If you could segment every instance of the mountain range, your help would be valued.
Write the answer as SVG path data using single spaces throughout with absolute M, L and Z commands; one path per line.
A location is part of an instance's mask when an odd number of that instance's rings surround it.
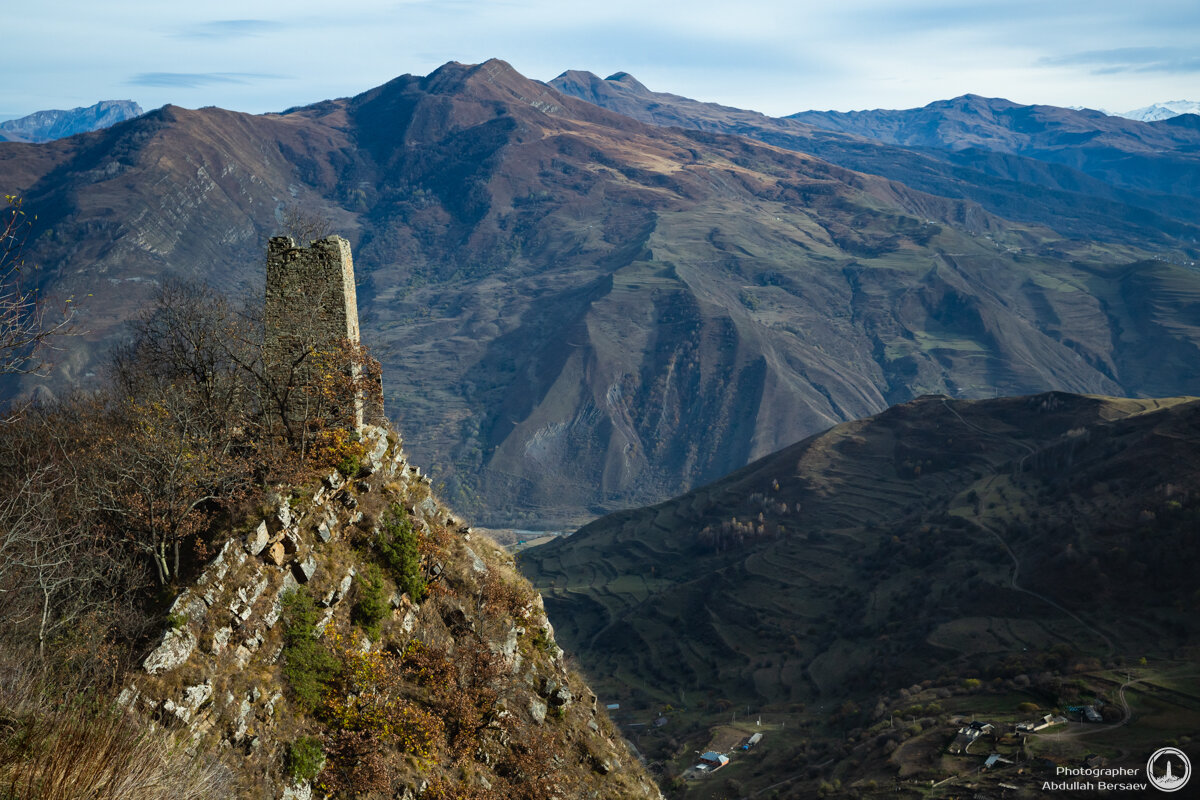
M 1196 199 L 1187 187 L 1196 131 L 1182 123 L 1134 123 L 1102 138 L 1139 151 L 1158 183 L 1084 172 L 1107 157 L 1084 155 L 1075 167 L 1039 159 L 1064 143 L 1011 148 L 1034 155 L 901 145 L 649 92 L 627 75 L 605 81 L 572 72 L 548 85 L 526 79 L 501 60 L 477 65 L 448 64 L 426 77 L 404 76 L 360 95 L 266 115 L 169 106 L 99 131 L 43 144 L 0 143 L 0 182 L 39 216 L 26 256 L 40 264 L 44 296 L 77 299 L 79 335 L 62 341 L 50 380 L 27 377 L 5 386 L 7 397 L 87 384 L 125 324 L 165 280 L 202 280 L 226 290 L 261 281 L 261 244 L 299 210 L 353 241 L 365 341 L 385 366 L 389 411 L 454 505 L 483 522 L 524 527 L 566 527 L 611 510 L 660 500 L 716 478 L 837 422 L 866 416 L 928 392 L 975 398 L 1056 389 L 1114 395 L 1200 394 L 1197 357 Z M 973 167 L 954 163 L 968 151 Z
M 102 101 L 88 107 L 79 107 L 69 110 L 48 110 L 38 111 L 23 117 L 0 122 L 0 141 L 27 142 L 44 142 L 67 137 L 80 133 L 98 130 L 141 115 L 144 111 L 136 102 L 127 101 Z
M 1126 763 L 1144 742 L 1182 741 L 1200 726 L 1200 692 L 1195 691 L 1197 466 L 1200 424 L 1199 130 L 1192 114 L 1152 124 L 968 95 L 914 110 L 772 117 L 651 91 L 631 76 L 569 72 L 544 85 L 495 60 L 400 77 L 361 94 L 265 115 L 168 106 L 100 130 L 43 143 L 0 143 L 0 183 L 37 217 L 24 253 L 50 302 L 73 300 L 76 334 L 59 340 L 50 377 L 24 376 L 3 384 L 4 399 L 85 388 L 105 367 L 105 354 L 164 283 L 191 280 L 261 296 L 263 240 L 274 233 L 341 233 L 353 243 L 363 339 L 383 364 L 389 413 L 456 509 L 484 524 L 561 529 L 631 505 L 521 556 L 521 567 L 545 593 L 550 620 L 666 783 L 692 798 L 849 793 L 926 796 L 932 783 L 951 781 L 943 792 L 1001 793 L 1006 776 L 944 754 L 956 727 L 984 715 L 1006 725 L 1056 709 L 1107 708 L 1112 727 L 1001 742 L 996 751 L 1044 772 L 1094 753 Z M 765 729 L 768 739 L 715 780 L 688 782 L 680 771 L 699 749 L 723 751 Z
M 1200 209 L 1196 199 L 1197 127 L 1185 118 L 1163 126 L 1140 125 L 1094 111 L 1028 106 L 970 95 L 904 111 L 808 112 L 778 118 L 650 90 L 625 72 L 602 79 L 589 72 L 567 71 L 550 83 L 561 91 L 652 124 L 735 134 L 804 152 L 854 170 L 881 175 L 940 196 L 968 199 L 1007 219 L 1050 224 L 1057 232 L 1082 238 L 1138 243 L 1156 249 L 1181 246 L 1193 248 Z

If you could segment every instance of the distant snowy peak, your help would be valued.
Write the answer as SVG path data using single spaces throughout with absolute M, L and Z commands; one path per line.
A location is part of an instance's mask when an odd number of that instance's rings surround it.
M 1184 114 L 1200 114 L 1200 102 L 1182 100 L 1154 104 L 1146 107 L 1116 114 L 1122 117 L 1147 122 L 1157 121 L 1171 118 Z

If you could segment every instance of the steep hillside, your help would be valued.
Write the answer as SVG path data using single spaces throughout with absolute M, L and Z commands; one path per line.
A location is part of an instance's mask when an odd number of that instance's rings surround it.
M 550 800 L 660 798 L 581 678 L 566 666 L 538 597 L 511 567 L 511 558 L 436 502 L 418 468 L 408 465 L 395 433 L 369 428 L 365 438 L 371 451 L 359 476 L 348 480 L 334 472 L 318 487 L 298 487 L 226 543 L 193 586 L 183 589 L 171 607 L 168 629 L 118 702 L 171 731 L 186 747 L 227 765 L 236 798 L 303 798 L 328 796 Z M 403 567 L 405 539 L 415 542 L 412 564 Z M 394 541 L 397 550 L 378 551 L 378 543 Z
M 1167 674 L 1186 698 L 1167 722 L 1143 699 L 1108 721 L 1132 726 L 1082 741 L 1078 746 L 1145 763 L 1140 742 L 1200 730 L 1200 676 L 1194 672 L 1200 604 L 1192 567 L 1200 551 L 1200 466 L 1194 456 L 1200 440 L 1200 400 L 1129 400 L 1050 393 L 981 402 L 926 396 L 869 419 L 840 425 L 669 502 L 602 518 L 569 537 L 521 553 L 521 568 L 541 590 L 564 645 L 578 653 L 598 686 L 633 710 L 627 721 L 652 719 L 668 704 L 674 727 L 640 742 L 645 750 L 677 768 L 719 733 L 731 710 L 769 721 L 779 748 L 732 773 L 756 788 L 795 774 L 812 792 L 819 778 L 891 787 L 895 778 L 935 778 L 978 773 L 977 762 L 939 762 L 952 712 L 1019 721 L 1020 703 L 1060 711 L 1095 693 L 1116 706 L 1114 666 L 1151 664 L 1136 676 L 1154 684 Z M 1031 751 L 1067 764 L 1084 754 L 1040 739 Z M 922 723 L 896 737 L 893 729 L 905 719 Z M 712 783 L 699 783 L 689 796 L 711 796 Z M 907 758 L 892 749 L 912 738 Z
M 452 503 L 487 524 L 562 527 L 614 508 L 652 502 L 712 479 L 838 421 L 860 417 L 929 391 L 976 397 L 1046 389 L 1137 395 L 1197 393 L 1195 315 L 1200 275 L 1139 244 L 1144 239 L 1091 239 L 994 216 L 974 201 L 942 198 L 802 154 L 722 134 L 655 127 L 564 95 L 494 60 L 476 67 L 450 63 L 427 77 L 404 76 L 356 97 L 263 116 L 168 107 L 100 132 L 42 145 L 0 144 L 0 183 L 24 196 L 39 225 L 26 256 L 40 263 L 46 296 L 77 299 L 80 336 L 63 341 L 50 382 L 27 377 L 7 390 L 30 392 L 89 382 L 99 349 L 114 340 L 158 282 L 198 277 L 225 289 L 258 279 L 263 240 L 297 209 L 345 232 L 354 245 L 364 337 L 385 367 L 388 410 L 404 429 L 422 431 L 413 456 L 428 465 Z

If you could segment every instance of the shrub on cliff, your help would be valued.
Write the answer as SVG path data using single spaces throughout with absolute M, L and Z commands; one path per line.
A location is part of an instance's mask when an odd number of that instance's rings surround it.
M 320 704 L 325 686 L 337 672 L 340 663 L 315 636 L 319 615 L 312 598 L 305 590 L 297 589 L 283 594 L 284 635 L 285 641 L 283 651 L 284 663 L 283 672 L 301 709 L 311 712 Z
M 376 542 L 376 546 L 402 592 L 406 592 L 414 602 L 419 602 L 424 598 L 427 586 L 421 567 L 417 533 L 403 505 L 393 504 L 383 516 Z
M 377 638 L 379 631 L 379 624 L 387 615 L 390 610 L 382 573 L 377 565 L 369 564 L 358 573 L 355 580 L 357 587 L 357 599 L 352 610 L 352 620 L 363 628 L 372 638 Z

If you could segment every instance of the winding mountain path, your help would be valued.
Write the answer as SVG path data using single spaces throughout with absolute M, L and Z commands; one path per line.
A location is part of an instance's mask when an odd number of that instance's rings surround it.
M 1082 627 L 1092 633 L 1104 642 L 1106 649 L 1105 657 L 1110 657 L 1117 651 L 1112 639 L 1105 633 L 1056 601 L 1042 594 L 1022 586 L 1018 582 L 1021 566 L 1018 556 L 999 531 L 994 527 L 975 517 L 972 521 L 982 529 L 992 535 L 1006 551 L 1013 565 L 1010 583 L 1012 589 L 1027 594 L 1056 609 L 1077 622 Z M 1018 463 L 1018 469 L 1022 468 L 1027 457 L 1036 454 L 1037 449 L 1028 443 L 1009 437 L 1005 437 L 979 427 L 967 421 L 943 398 L 943 406 L 965 426 L 983 435 L 1019 445 L 1029 451 Z M 989 487 L 996 477 L 993 475 L 988 482 Z

